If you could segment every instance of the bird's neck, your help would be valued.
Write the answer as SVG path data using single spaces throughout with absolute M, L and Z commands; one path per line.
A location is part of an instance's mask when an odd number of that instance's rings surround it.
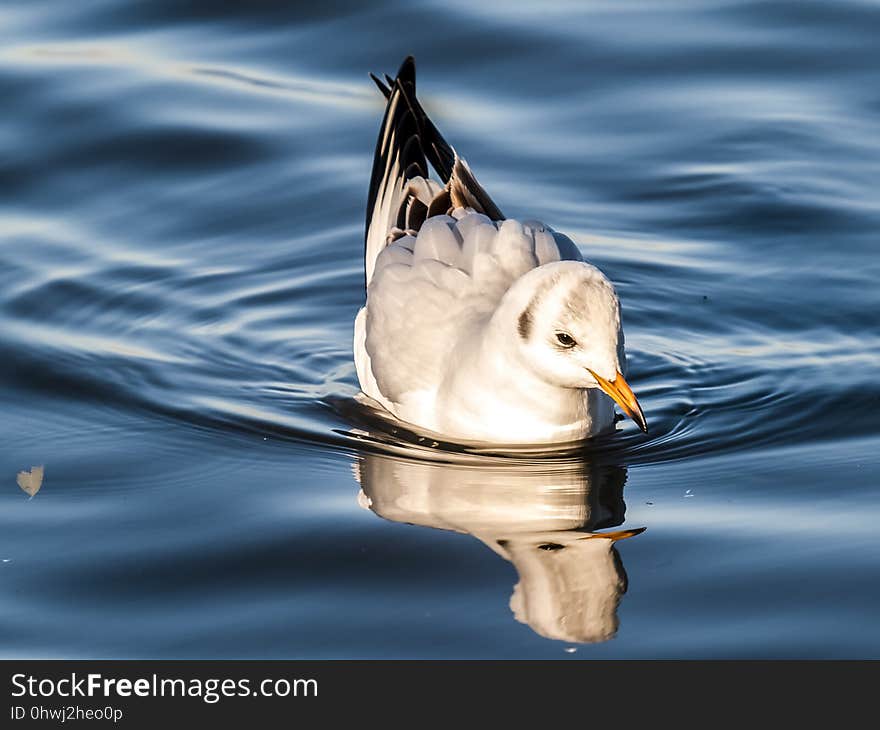
M 508 327 L 494 315 L 480 331 L 469 338 L 464 338 L 458 352 L 452 354 L 456 366 L 450 369 L 450 387 L 441 387 L 440 393 L 456 402 L 445 402 L 440 411 L 449 415 L 450 422 L 436 424 L 441 431 L 481 440 L 484 433 L 486 440 L 535 443 L 577 439 L 590 434 L 590 418 L 584 391 L 552 385 L 533 372 L 524 361 L 517 345 L 515 325 Z
M 550 383 L 533 370 L 518 342 L 515 321 L 504 321 L 495 316 L 489 324 L 489 330 L 477 352 L 481 370 L 491 374 L 492 381 L 499 391 L 506 393 L 533 412 L 545 412 L 554 423 L 565 424 L 570 416 L 581 416 L 584 390 L 569 388 Z

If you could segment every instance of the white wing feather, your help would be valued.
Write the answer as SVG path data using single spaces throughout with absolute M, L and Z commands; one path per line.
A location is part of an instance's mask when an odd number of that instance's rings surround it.
M 435 216 L 427 220 L 415 237 L 407 235 L 386 246 L 378 255 L 368 289 L 367 305 L 357 318 L 355 344 L 359 378 L 364 392 L 387 407 L 415 398 L 432 398 L 449 368 L 457 344 L 486 323 L 513 282 L 536 266 L 559 260 L 583 260 L 572 241 L 537 222 L 491 221 L 487 216 L 459 208 L 450 216 Z

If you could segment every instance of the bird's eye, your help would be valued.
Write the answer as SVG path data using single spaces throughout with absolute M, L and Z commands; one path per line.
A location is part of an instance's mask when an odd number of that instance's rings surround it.
M 560 345 L 566 348 L 570 348 L 576 346 L 576 341 L 568 334 L 564 332 L 556 332 L 556 338 Z

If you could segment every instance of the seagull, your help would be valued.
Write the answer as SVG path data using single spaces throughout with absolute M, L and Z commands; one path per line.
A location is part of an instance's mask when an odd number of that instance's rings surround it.
M 366 302 L 355 319 L 353 350 L 361 392 L 400 421 L 459 442 L 503 444 L 548 444 L 581 440 L 615 428 L 614 403 L 646 433 L 644 413 L 625 378 L 626 362 L 619 301 L 611 281 L 596 267 L 586 262 L 571 239 L 538 221 L 507 219 L 473 174 L 467 163 L 444 139 L 416 98 L 415 60 L 405 58 L 395 78 L 370 75 L 387 101 L 375 151 L 366 214 L 365 257 Z M 441 181 L 430 177 L 429 163 Z

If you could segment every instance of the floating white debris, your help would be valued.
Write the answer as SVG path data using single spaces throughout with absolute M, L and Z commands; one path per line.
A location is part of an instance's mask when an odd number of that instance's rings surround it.
M 567 647 L 563 650 L 567 653 L 572 654 L 570 653 L 574 653 L 578 650 L 577 649 L 576 647 Z
M 44 467 L 42 466 L 32 466 L 29 471 L 22 471 L 17 474 L 17 482 L 20 488 L 31 497 L 35 496 L 40 489 L 43 481 L 44 473 Z

